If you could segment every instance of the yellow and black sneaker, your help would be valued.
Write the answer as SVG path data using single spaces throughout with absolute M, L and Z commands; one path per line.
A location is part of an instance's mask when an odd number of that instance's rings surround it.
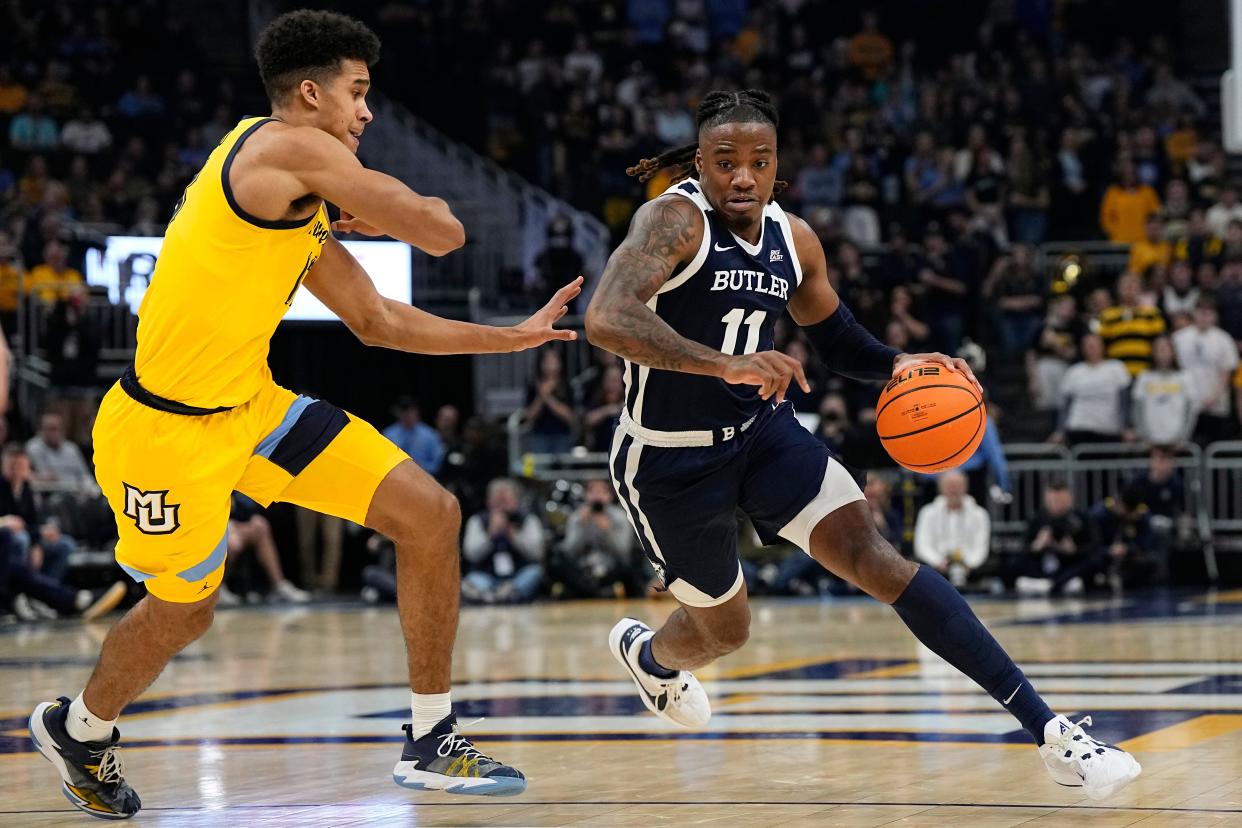
M 527 781 L 521 772 L 481 753 L 461 733 L 453 713 L 438 723 L 433 730 L 416 740 L 412 738 L 412 725 L 404 725 L 406 740 L 401 759 L 394 768 L 393 779 L 399 786 L 415 790 L 442 790 L 448 793 L 493 796 L 506 796 L 520 794 L 526 789 Z
M 111 739 L 105 742 L 80 742 L 71 738 L 65 728 L 70 699 L 61 696 L 57 701 L 40 703 L 33 712 L 29 724 L 31 738 L 36 749 L 56 767 L 63 780 L 62 792 L 74 806 L 92 816 L 105 819 L 126 819 L 135 815 L 141 808 L 140 798 L 123 778 L 123 768 L 118 745 L 120 734 L 114 727 Z

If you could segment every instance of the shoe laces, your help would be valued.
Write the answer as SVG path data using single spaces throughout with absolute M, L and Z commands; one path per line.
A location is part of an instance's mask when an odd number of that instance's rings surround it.
M 1085 732 L 1083 726 L 1089 726 L 1093 724 L 1091 716 L 1087 715 L 1077 722 L 1064 732 L 1054 741 L 1049 744 L 1060 753 L 1071 751 L 1075 757 L 1079 756 L 1078 752 L 1073 750 L 1075 741 L 1085 741 L 1089 756 L 1094 756 L 1096 747 L 1103 747 L 1100 743 Z
M 478 724 L 484 720 L 480 718 L 462 725 L 455 724 L 453 730 L 439 737 L 439 745 L 437 749 L 437 755 L 446 758 L 451 755 L 458 754 L 477 763 L 485 761 L 496 763 L 496 761 L 475 748 L 468 738 L 461 734 L 461 729 Z
M 101 782 L 107 784 L 118 784 L 122 782 L 124 769 L 123 762 L 119 749 L 115 744 L 97 752 L 91 752 L 92 758 L 98 758 L 95 773 L 96 778 Z

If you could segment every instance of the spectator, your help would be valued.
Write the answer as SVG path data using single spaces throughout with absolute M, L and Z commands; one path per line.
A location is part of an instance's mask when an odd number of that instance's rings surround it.
M 575 424 L 575 415 L 569 403 L 569 394 L 564 375 L 561 353 L 554 347 L 548 346 L 538 352 L 537 372 L 535 380 L 527 389 L 527 403 L 522 415 L 522 419 L 528 430 L 526 437 L 527 450 L 534 453 L 565 453 L 571 449 L 571 434 Z
M 999 324 L 1003 354 L 1011 358 L 1023 355 L 1033 343 L 1043 319 L 1044 301 L 1043 279 L 1033 265 L 1031 248 L 1025 242 L 1012 245 L 1009 255 L 999 258 L 994 265 L 984 288 L 984 293 L 994 301 Z
M 7 116 L 13 116 L 24 108 L 28 99 L 28 91 L 25 85 L 13 77 L 12 68 L 7 64 L 0 64 L 0 115 Z
M 1159 215 L 1164 223 L 1165 238 L 1170 241 L 1174 241 L 1185 236 L 1189 227 L 1190 216 L 1194 206 L 1190 198 L 1189 186 L 1183 179 L 1170 179 L 1166 186 L 1164 205 Z
M 520 511 L 517 486 L 512 480 L 502 478 L 492 481 L 487 488 L 487 506 L 485 511 L 474 514 L 467 520 L 462 547 L 466 572 L 462 580 L 462 596 L 471 603 L 528 603 L 536 597 L 543 577 L 544 539 L 543 526 L 535 515 Z
M 1085 330 L 1078 316 L 1075 300 L 1071 294 L 1064 293 L 1054 297 L 1048 304 L 1048 311 L 1031 351 L 1027 355 L 1029 386 L 1037 409 L 1043 411 L 1054 411 L 1060 407 L 1060 386 L 1065 373 L 1078 356 L 1077 345 Z
M 920 509 L 915 523 L 914 552 L 917 559 L 941 572 L 958 588 L 963 587 L 987 560 L 990 541 L 990 520 L 986 510 L 967 493 L 967 480 L 964 474 L 956 471 L 942 473 L 938 480 L 939 495 L 931 502 Z
M 1145 236 L 1145 219 L 1162 208 L 1158 197 L 1152 186 L 1138 182 L 1133 162 L 1120 161 L 1119 166 L 1118 181 L 1110 186 L 1106 192 L 1100 209 L 1100 224 L 1111 242 L 1118 244 L 1131 244 L 1142 240 Z
M 819 421 L 817 431 L 817 436 L 834 454 L 841 454 L 849 425 L 848 413 L 845 398 L 837 393 L 829 393 L 822 398 L 819 408 Z
M 1173 343 L 1168 336 L 1162 336 L 1153 342 L 1153 366 L 1135 379 L 1132 391 L 1132 423 L 1137 437 L 1148 444 L 1177 445 L 1189 439 L 1195 427 L 1197 414 L 1197 396 L 1193 377 L 1180 368 Z
M 1098 547 L 1094 534 L 1094 526 L 1087 516 L 1073 508 L 1072 494 L 1067 484 L 1061 481 L 1054 481 L 1044 489 L 1042 512 L 1028 523 L 1025 538 L 1025 553 L 1015 560 L 1011 571 L 1018 593 L 1026 595 L 1046 595 L 1050 593 L 1080 594 L 1092 583 L 1096 575 L 1107 570 L 1109 562 L 1108 555 Z
M 649 578 L 640 556 L 636 554 L 634 531 L 624 512 L 615 501 L 612 485 L 604 478 L 587 480 L 583 504 L 568 518 L 563 547 L 564 559 L 557 574 L 571 595 L 577 597 L 639 597 L 643 595 Z
M 1219 258 L 1223 249 L 1223 239 L 1212 233 L 1208 224 L 1205 213 L 1202 208 L 1196 207 L 1191 210 L 1188 225 L 1184 235 L 1178 238 L 1174 243 L 1173 254 L 1175 260 L 1188 262 L 1194 269 L 1205 265 L 1212 266 L 1212 262 Z
M 45 113 L 42 99 L 37 95 L 30 95 L 22 112 L 14 117 L 9 124 L 9 144 L 14 149 L 26 152 L 51 152 L 57 149 L 59 142 L 59 129 L 54 119 Z
M 566 54 L 563 63 L 563 69 L 566 81 L 588 88 L 594 87 L 604 72 L 604 62 L 598 53 L 591 48 L 589 37 L 583 33 L 578 33 L 575 37 L 573 50 Z
M 1152 341 L 1166 332 L 1164 320 L 1159 310 L 1143 301 L 1142 283 L 1138 275 L 1124 272 L 1117 281 L 1118 304 L 1106 309 L 1098 315 L 1098 331 L 1105 344 L 1107 358 L 1122 360 L 1133 377 L 1150 367 L 1152 355 Z
M 38 433 L 27 441 L 25 447 L 34 470 L 34 480 L 40 486 L 77 494 L 97 494 L 99 490 L 88 468 L 81 450 L 76 444 L 67 439 L 63 417 L 54 411 L 42 415 Z
M 98 367 L 102 342 L 96 325 L 85 309 L 86 298 L 83 291 L 74 291 L 67 300 L 58 301 L 46 321 L 43 348 L 50 364 L 51 386 L 45 408 L 64 415 L 66 435 L 75 442 L 86 443 L 90 441 L 90 424 L 98 404 Z
M 1091 194 L 1086 163 L 1080 153 L 1081 140 L 1077 129 L 1067 128 L 1061 132 L 1059 145 L 1052 169 L 1052 192 L 1050 215 L 1053 235 L 1057 238 L 1071 238 L 1082 233 L 1089 221 L 1092 210 Z
M 528 299 L 541 306 L 561 287 L 584 273 L 584 260 L 573 245 L 573 224 L 569 217 L 561 215 L 556 217 L 549 223 L 547 231 L 547 245 L 535 260 L 536 282 L 526 291 Z
M 309 603 L 311 595 L 293 584 L 285 577 L 269 521 L 261 514 L 261 506 L 242 493 L 234 492 L 226 536 L 229 565 L 235 567 L 245 550 L 253 549 L 258 562 L 269 579 L 273 597 L 280 601 L 296 604 Z M 219 602 L 221 606 L 235 606 L 241 603 L 239 598 L 222 582 Z
M 1215 298 L 1204 294 L 1197 302 L 1194 315 L 1194 324 L 1183 328 L 1173 334 L 1173 343 L 1179 361 L 1192 379 L 1200 415 L 1194 431 L 1195 440 L 1203 443 L 1226 439 L 1232 431 L 1229 392 L 1231 376 L 1239 364 L 1238 347 L 1232 337 L 1219 327 Z
M 919 283 L 930 332 L 930 347 L 951 354 L 955 353 L 962 339 L 965 321 L 964 302 L 968 292 L 967 286 L 950 257 L 950 249 L 943 233 L 937 225 L 930 225 L 925 234 L 925 256 L 918 274 Z
M 108 125 L 96 116 L 93 109 L 89 107 L 82 107 L 75 118 L 70 119 L 61 130 L 60 141 L 64 149 L 81 155 L 92 156 L 106 151 L 112 147 L 113 137 Z
M 1221 188 L 1219 201 L 1211 206 L 1207 211 L 1206 216 L 1207 225 L 1212 234 L 1219 238 L 1224 237 L 1230 224 L 1237 221 L 1242 221 L 1242 204 L 1239 200 L 1237 187 L 1233 184 L 1227 184 Z
M 616 426 L 624 404 L 624 382 L 621 368 L 615 365 L 611 365 L 604 369 L 602 379 L 596 390 L 596 395 L 583 418 L 587 447 L 592 451 L 600 452 L 609 451 Z
M 866 502 L 876 528 L 880 535 L 898 550 L 903 548 L 903 528 L 900 514 L 893 504 L 891 494 L 892 488 L 888 481 L 876 474 L 869 474 L 864 489 Z
M 11 606 L 23 620 L 34 620 L 39 617 L 30 607 L 30 601 L 38 601 L 60 616 L 76 616 L 88 621 L 101 617 L 117 607 L 128 594 L 127 586 L 118 580 L 105 591 L 74 590 L 39 572 L 23 558 L 24 551 L 8 529 L 0 528 L 0 608 Z
M 65 584 L 71 556 L 77 549 L 74 539 L 63 533 L 56 519 L 43 520 L 37 506 L 31 482 L 31 464 L 26 451 L 18 444 L 8 444 L 0 454 L 0 522 L 21 549 L 30 567 L 57 582 Z
M 1046 164 L 1030 145 L 1024 132 L 1015 131 L 1010 139 L 1009 156 L 1006 163 L 1007 187 L 1007 213 L 1010 239 L 1025 244 L 1040 244 L 1046 236 L 1050 201 Z
M 906 336 L 906 344 L 918 349 L 926 343 L 930 334 L 930 327 L 915 317 L 914 312 L 914 299 L 910 288 L 905 285 L 897 285 L 891 288 L 890 325 L 899 325 L 904 329 Z
M 157 93 L 153 91 L 149 77 L 144 74 L 137 77 L 133 87 L 125 92 L 117 102 L 116 107 L 117 112 L 124 117 L 132 120 L 157 117 L 164 114 L 166 107 L 164 99 Z
M 1147 508 L 1142 502 L 1143 492 L 1131 484 L 1125 488 L 1119 496 L 1106 498 L 1091 511 L 1091 518 L 1101 548 L 1107 553 L 1110 584 L 1115 591 L 1120 591 L 1123 586 L 1149 586 L 1164 583 L 1167 578 L 1168 536 L 1154 528 Z
M 1167 266 L 1172 259 L 1173 249 L 1172 245 L 1166 237 L 1164 221 L 1160 215 L 1153 213 L 1147 217 L 1145 224 L 1145 237 L 1131 245 L 1127 269 L 1134 274 L 1144 274 L 1153 266 Z
M 846 50 L 846 61 L 860 72 L 866 80 L 875 81 L 886 73 L 893 59 L 893 48 L 891 40 L 879 30 L 877 14 L 867 11 L 862 13 L 862 30 L 855 34 L 848 42 Z
M 800 202 L 804 211 L 820 207 L 834 207 L 840 205 L 842 198 L 842 182 L 840 172 L 829 163 L 828 150 L 821 142 L 812 147 L 808 157 L 795 178 L 793 194 Z
M 1169 269 L 1169 281 L 1163 289 L 1161 299 L 1161 309 L 1165 317 L 1170 319 L 1179 314 L 1192 314 L 1201 291 L 1194 283 L 1194 275 L 1192 265 L 1186 261 L 1175 261 Z
M 43 250 L 43 263 L 30 269 L 25 290 L 30 294 L 36 295 L 49 306 L 59 300 L 66 300 L 75 293 L 84 289 L 85 281 L 80 271 L 68 265 L 68 251 L 64 244 L 55 238 L 45 244 Z
M 1153 445 L 1149 451 L 1147 470 L 1134 481 L 1141 502 L 1152 517 L 1153 523 L 1164 527 L 1165 531 L 1171 531 L 1175 522 L 1184 513 L 1185 499 L 1185 488 L 1181 476 L 1176 467 L 1176 453 L 1164 445 Z
M 460 452 L 462 445 L 460 411 L 455 405 L 445 404 L 438 409 L 435 416 L 435 429 L 444 448 L 445 456 L 451 453 Z
M 1087 334 L 1081 338 L 1082 360 L 1069 368 L 1062 379 L 1060 396 L 1062 401 L 1057 431 L 1049 439 L 1053 442 L 1067 442 L 1071 444 L 1094 442 L 1115 442 L 1129 436 L 1126 431 L 1129 390 L 1131 379 L 1124 363 L 1118 360 L 1105 358 L 1103 339 L 1098 334 Z
M 1193 92 L 1187 84 L 1179 80 L 1173 75 L 1171 67 L 1165 62 L 1156 65 L 1153 75 L 1153 79 L 1144 99 L 1147 106 L 1154 109 L 1166 108 L 1175 113 L 1186 111 L 1201 117 L 1206 113 L 1206 106 Z
M 444 447 L 436 430 L 421 420 L 421 409 L 417 402 L 408 396 L 400 397 L 394 407 L 394 414 L 397 420 L 384 430 L 383 435 L 404 451 L 425 471 L 433 476 L 439 473 L 444 457 Z

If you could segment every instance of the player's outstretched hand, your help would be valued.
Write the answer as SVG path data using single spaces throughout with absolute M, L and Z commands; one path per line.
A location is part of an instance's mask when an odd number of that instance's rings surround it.
M 332 223 L 332 230 L 339 233 L 357 233 L 371 237 L 387 235 L 384 232 L 342 210 L 341 211 L 339 220 Z
M 767 400 L 775 397 L 777 403 L 783 402 L 788 387 L 795 379 L 804 392 L 810 393 L 810 388 L 803 367 L 799 361 L 779 351 L 764 351 L 752 354 L 730 357 L 721 378 L 731 384 L 751 385 L 758 386 L 761 398 Z
M 573 341 L 578 337 L 575 331 L 553 328 L 554 324 L 567 314 L 569 305 L 581 292 L 584 279 L 580 276 L 560 289 L 556 293 L 545 306 L 513 329 L 519 333 L 519 343 L 515 350 L 523 350 L 539 346 L 550 341 Z
M 953 358 L 941 353 L 902 354 L 894 364 L 893 377 L 897 376 L 907 369 L 917 364 L 927 362 L 939 363 L 954 371 L 964 374 L 976 388 L 982 398 L 984 392 L 981 385 L 977 379 L 968 363 L 963 358 Z

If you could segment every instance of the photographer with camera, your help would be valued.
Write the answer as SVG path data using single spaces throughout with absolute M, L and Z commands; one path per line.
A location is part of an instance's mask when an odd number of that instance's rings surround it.
M 641 596 L 649 579 L 640 556 L 635 555 L 635 535 L 622 509 L 615 501 L 612 485 L 603 477 L 586 482 L 583 504 L 568 518 L 557 574 L 567 596 L 583 598 Z
M 1073 497 L 1067 482 L 1054 480 L 1044 489 L 1044 510 L 1027 525 L 1026 554 L 1014 560 L 1013 576 L 1018 594 L 1033 595 L 1047 595 L 1052 593 L 1081 594 L 1091 582 L 1094 575 L 1108 568 L 1108 556 L 1098 545 L 1093 525 L 1086 515 L 1073 508 Z
M 469 603 L 528 603 L 536 597 L 543 578 L 544 528 L 537 516 L 523 512 L 520 508 L 518 487 L 514 480 L 499 478 L 488 484 L 486 509 L 470 517 L 466 523 L 462 547 L 466 570 L 462 583 L 462 597 Z

